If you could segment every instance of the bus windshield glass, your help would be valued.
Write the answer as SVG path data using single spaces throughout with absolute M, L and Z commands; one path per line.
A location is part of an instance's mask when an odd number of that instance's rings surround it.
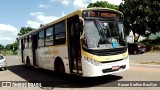
M 84 45 L 82 45 L 86 48 L 99 49 L 108 48 L 106 49 L 115 48 L 119 48 L 125 46 L 126 46 L 124 39 L 124 29 L 123 22 L 113 21 L 103 20 L 105 19 L 101 20 L 94 19 L 92 20 L 85 20 L 84 27 L 84 32 L 85 34 L 83 40 L 84 38 Z M 113 47 L 113 42 L 116 43 L 116 47 Z

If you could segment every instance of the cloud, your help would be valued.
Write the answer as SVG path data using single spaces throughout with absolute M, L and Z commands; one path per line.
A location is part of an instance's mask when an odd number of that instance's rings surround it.
M 52 2 L 58 2 L 62 3 L 62 4 L 67 6 L 68 5 L 71 3 L 71 0 L 49 0 Z
M 74 6 L 78 8 L 86 8 L 87 6 L 88 5 L 86 0 L 74 0 L 73 3 Z
M 37 7 L 42 8 L 49 8 L 51 6 L 47 5 L 41 4 Z
M 44 13 L 42 12 L 33 12 L 29 14 L 32 16 L 44 15 Z
M 107 2 L 115 5 L 119 5 L 122 1 L 123 0 L 91 0 L 91 3 L 94 3 L 98 1 L 107 1 Z
M 94 3 L 98 1 L 106 1 L 111 4 L 118 5 L 123 1 L 121 0 L 49 0 L 52 2 L 58 2 L 62 4 L 67 6 L 71 4 L 75 7 L 78 8 L 86 8 L 87 7 L 89 3 Z
M 41 26 L 39 25 L 42 24 L 36 21 L 33 21 L 29 20 L 25 23 L 27 23 L 27 27 L 37 28 Z
M 0 24 L 0 44 L 4 45 L 12 43 L 17 40 L 16 39 L 16 38 L 19 31 L 16 27 L 9 24 Z
M 40 24 L 46 24 L 51 22 L 59 18 L 60 18 L 60 17 L 56 16 L 47 16 L 42 12 L 33 12 L 29 14 L 32 16 L 34 16 L 35 20 L 35 21 L 29 20 L 25 23 L 27 23 L 27 25 L 25 25 L 33 28 L 37 28 L 40 27 Z M 63 11 L 62 13 L 62 16 L 61 17 L 64 16 L 65 15 Z

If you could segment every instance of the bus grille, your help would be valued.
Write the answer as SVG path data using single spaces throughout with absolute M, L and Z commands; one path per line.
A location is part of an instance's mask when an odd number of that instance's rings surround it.
M 116 55 L 125 53 L 127 51 L 127 47 L 125 47 L 121 48 L 109 49 L 100 50 L 97 50 L 85 49 L 84 50 L 91 54 L 97 55 L 100 56 L 105 56 Z
M 103 73 L 107 73 L 117 71 L 121 69 L 125 69 L 126 67 L 126 65 L 122 65 L 124 66 L 120 66 L 120 69 L 112 70 L 112 68 L 107 69 L 103 69 L 102 71 Z
M 109 63 L 121 61 L 124 59 L 118 59 L 120 60 L 116 60 L 108 61 L 103 61 L 100 63 Z

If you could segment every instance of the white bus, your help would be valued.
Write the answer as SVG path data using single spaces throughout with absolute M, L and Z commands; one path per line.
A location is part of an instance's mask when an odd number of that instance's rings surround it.
M 36 67 L 55 71 L 58 73 L 65 73 L 79 75 L 85 77 L 93 77 L 106 75 L 120 72 L 129 69 L 129 59 L 127 45 L 124 39 L 123 15 L 121 12 L 114 10 L 106 8 L 90 8 L 88 9 L 78 10 L 70 14 L 56 20 L 39 28 L 17 38 L 19 42 L 19 54 L 22 58 L 22 62 L 28 66 L 28 67 L 32 66 Z

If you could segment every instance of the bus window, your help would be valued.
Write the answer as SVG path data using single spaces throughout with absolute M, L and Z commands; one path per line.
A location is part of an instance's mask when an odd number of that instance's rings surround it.
M 66 39 L 65 32 L 65 22 L 64 21 L 55 25 L 55 44 L 64 44 L 66 40 L 65 37 Z
M 29 43 L 28 41 L 29 45 L 29 48 L 32 48 L 32 41 L 31 43 L 32 39 L 30 34 L 29 39 Z
M 25 48 L 28 48 L 29 44 L 28 41 L 29 43 L 29 38 L 27 36 L 25 39 L 24 37 Z
M 46 31 L 45 44 L 46 46 L 51 45 L 53 45 L 53 27 L 49 27 L 51 28 L 46 29 Z
M 42 32 L 39 32 L 39 36 L 38 45 L 39 47 L 44 46 L 44 31 L 40 31 Z

